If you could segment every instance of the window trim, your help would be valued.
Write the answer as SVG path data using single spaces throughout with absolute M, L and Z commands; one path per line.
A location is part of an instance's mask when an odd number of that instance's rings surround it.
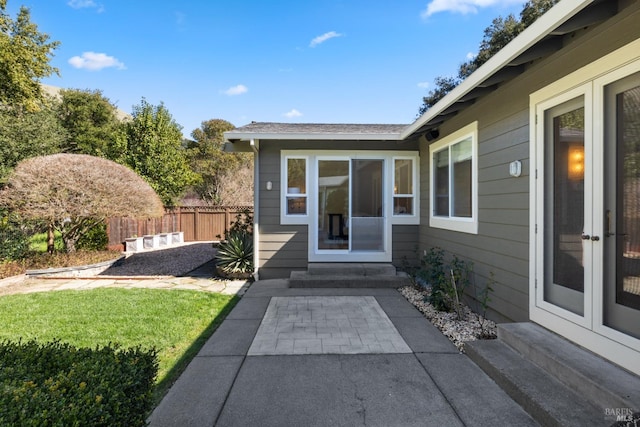
M 280 213 L 280 223 L 289 225 L 308 224 L 309 220 L 310 205 L 309 190 L 310 173 L 309 166 L 310 162 L 309 155 L 299 154 L 283 151 L 281 156 L 280 191 L 280 202 L 281 206 Z M 306 198 L 306 214 L 289 214 L 287 211 L 287 198 L 293 195 L 288 193 L 288 159 L 301 159 L 305 161 L 305 188 L 306 190 L 304 194 L 296 194 L 296 196 Z
M 430 173 L 429 177 L 430 193 L 429 226 L 431 227 L 472 234 L 478 234 L 478 122 L 475 121 L 434 143 L 429 146 L 429 167 Z M 437 152 L 461 142 L 471 136 L 472 163 L 471 174 L 471 198 L 472 206 L 470 218 L 452 216 L 451 211 L 448 217 L 435 215 L 434 209 L 435 205 L 435 180 L 433 175 L 434 169 L 434 154 Z M 449 189 L 451 201 L 451 186 Z
M 280 150 L 280 194 L 278 195 L 280 216 L 280 225 L 312 225 L 317 207 L 313 195 L 317 184 L 315 176 L 317 172 L 316 165 L 318 157 L 329 156 L 334 156 L 354 158 L 376 158 L 385 159 L 385 181 L 384 202 L 385 206 L 391 205 L 386 218 L 390 225 L 420 225 L 420 151 L 408 151 L 396 156 L 396 152 L 388 150 L 357 150 L 353 151 L 345 150 Z M 290 158 L 305 159 L 306 163 L 307 209 L 307 214 L 286 214 L 287 160 Z M 412 159 L 413 189 L 413 199 L 414 211 L 413 215 L 393 215 L 391 207 L 393 206 L 393 186 L 395 174 L 395 159 Z
M 412 155 L 399 155 L 390 157 L 391 163 L 391 197 L 389 201 L 391 204 L 391 217 L 392 224 L 399 224 L 412 225 L 419 224 L 420 220 L 420 208 L 419 185 L 419 157 L 417 153 Z M 395 177 L 396 173 L 395 164 L 396 160 L 411 160 L 411 166 L 412 194 L 400 194 L 396 195 L 393 189 L 395 185 Z M 405 198 L 410 197 L 414 200 L 412 200 L 413 211 L 412 214 L 396 214 L 393 209 L 394 203 L 394 199 L 397 197 L 401 197 Z

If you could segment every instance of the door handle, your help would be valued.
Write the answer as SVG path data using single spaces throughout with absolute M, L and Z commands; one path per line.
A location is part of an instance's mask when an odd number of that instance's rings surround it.
M 581 236 L 581 239 L 584 240 L 599 241 L 600 239 L 600 237 L 598 236 L 592 236 L 583 233 Z
M 615 235 L 615 233 L 612 233 L 611 230 L 611 212 L 612 211 L 608 210 L 606 212 L 606 229 L 604 235 L 606 237 L 610 237 Z

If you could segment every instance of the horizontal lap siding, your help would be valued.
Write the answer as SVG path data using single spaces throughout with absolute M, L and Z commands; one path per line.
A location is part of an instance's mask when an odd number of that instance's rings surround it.
M 393 240 L 392 245 L 392 263 L 397 267 L 403 268 L 408 263 L 412 266 L 416 264 L 416 253 L 418 245 L 418 237 L 419 225 L 394 225 L 392 229 Z
M 420 251 L 437 246 L 474 263 L 475 282 L 483 287 L 493 272 L 495 281 L 491 295 L 490 314 L 498 321 L 528 321 L 529 285 L 529 181 L 530 175 L 529 148 L 529 94 L 608 53 L 638 38 L 640 34 L 640 6 L 634 4 L 607 23 L 566 40 L 564 49 L 533 65 L 520 76 L 507 83 L 440 127 L 440 135 L 444 137 L 477 119 L 479 131 L 478 162 L 478 191 L 479 229 L 476 235 L 429 228 L 429 165 L 428 142 L 421 143 L 421 189 L 423 209 L 420 230 Z M 515 160 L 522 161 L 522 175 L 518 178 L 509 176 L 509 163 Z
M 499 97 L 495 94 L 490 96 L 499 107 L 475 106 L 469 109 L 470 114 L 461 115 L 441 129 L 441 135 L 444 136 L 474 121 L 478 120 L 478 207 L 479 223 L 477 235 L 432 228 L 429 227 L 429 163 L 428 144 L 424 144 L 421 154 L 422 170 L 422 203 L 424 207 L 420 236 L 420 246 L 422 250 L 437 246 L 466 260 L 473 262 L 474 282 L 478 290 L 484 287 L 492 275 L 495 282 L 490 304 L 490 313 L 494 319 L 499 321 L 512 320 L 522 321 L 528 319 L 529 218 L 529 174 L 528 159 L 529 155 L 528 98 L 516 99 L 506 93 Z M 523 163 L 522 175 L 516 178 L 509 176 L 509 164 L 516 159 Z M 472 296 L 476 293 L 472 290 L 468 293 Z
M 280 149 L 270 143 L 263 143 L 259 155 L 260 186 L 259 201 L 260 205 L 259 230 L 260 241 L 259 246 L 259 259 L 258 264 L 260 279 L 266 279 L 288 277 L 291 270 L 304 270 L 307 266 L 307 249 L 308 235 L 307 226 L 302 225 L 280 225 Z M 265 184 L 268 180 L 272 182 L 272 190 L 266 190 Z

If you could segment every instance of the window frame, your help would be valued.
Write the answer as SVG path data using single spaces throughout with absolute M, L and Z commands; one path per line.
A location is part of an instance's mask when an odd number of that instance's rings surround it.
M 430 227 L 472 234 L 478 234 L 478 122 L 475 121 L 434 143 L 429 146 L 429 164 L 430 174 L 429 181 L 430 199 L 429 222 Z M 451 147 L 467 139 L 471 137 L 471 217 L 457 217 L 452 214 L 453 188 L 451 185 L 452 179 L 452 157 L 449 155 L 449 216 L 435 215 L 435 181 L 434 176 L 435 168 L 434 155 L 444 149 L 451 150 Z
M 310 171 L 309 168 L 309 155 L 296 154 L 283 152 L 281 157 L 280 192 L 281 195 L 280 224 L 307 224 L 309 220 L 310 203 L 309 192 Z M 304 160 L 305 164 L 305 193 L 288 193 L 288 162 L 290 159 L 295 160 Z M 304 197 L 306 200 L 306 208 L 304 214 L 290 214 L 287 210 L 287 200 L 291 197 Z
M 374 150 L 356 150 L 352 151 L 344 150 L 302 150 L 288 149 L 280 151 L 280 192 L 279 197 L 280 225 L 303 225 L 312 226 L 317 205 L 313 197 L 317 183 L 315 176 L 317 172 L 317 161 L 319 157 L 333 156 L 353 158 L 380 158 L 385 160 L 385 175 L 384 206 L 391 205 L 386 217 L 391 225 L 420 225 L 420 151 L 408 151 L 402 154 L 396 155 L 398 152 Z M 412 161 L 413 209 L 413 215 L 394 215 L 392 211 L 393 203 L 393 186 L 395 179 L 395 159 L 408 159 Z M 305 179 L 307 203 L 307 209 L 306 214 L 287 214 L 287 197 L 293 195 L 287 193 L 287 185 L 288 177 L 287 172 L 288 159 L 305 159 L 306 174 Z
M 392 189 L 391 193 L 391 197 L 389 201 L 391 204 L 391 218 L 392 224 L 405 224 L 412 225 L 419 224 L 420 216 L 419 178 L 419 157 L 416 153 L 412 155 L 399 155 L 391 157 L 391 185 Z M 409 160 L 411 163 L 411 174 L 412 194 L 395 194 L 394 187 L 395 189 L 396 164 L 396 160 Z M 412 214 L 396 214 L 394 210 L 394 200 L 397 198 L 412 198 Z

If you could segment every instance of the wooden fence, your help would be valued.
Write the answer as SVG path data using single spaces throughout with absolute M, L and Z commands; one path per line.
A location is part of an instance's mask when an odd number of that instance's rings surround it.
M 163 217 L 145 220 L 138 220 L 127 218 L 111 218 L 107 220 L 107 233 L 109 237 L 109 249 L 123 249 L 123 243 L 126 238 L 168 232 L 183 231 L 185 241 L 208 241 L 219 240 L 218 235 L 224 235 L 224 231 L 230 227 L 231 223 L 236 219 L 236 215 L 246 211 L 253 212 L 253 206 L 218 206 L 214 207 L 204 206 L 184 206 L 166 210 Z

